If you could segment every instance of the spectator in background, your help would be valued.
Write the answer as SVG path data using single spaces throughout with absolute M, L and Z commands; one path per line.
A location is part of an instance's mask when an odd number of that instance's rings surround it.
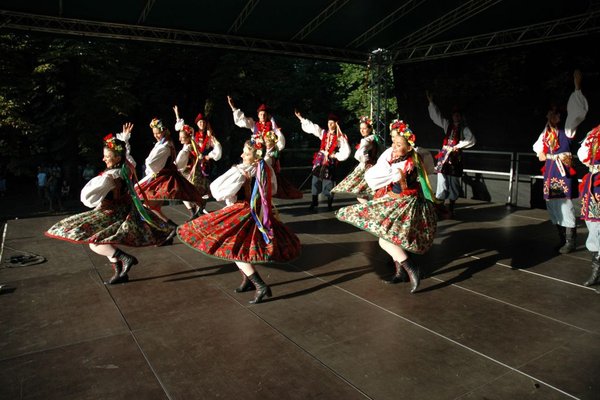
M 61 187 L 61 199 L 64 201 L 68 200 L 70 195 L 70 186 L 67 180 L 65 179 L 63 179 Z
M 44 168 L 40 166 L 39 165 L 36 178 L 37 180 L 37 188 L 38 198 L 42 200 L 44 204 L 47 196 L 46 189 L 48 177 L 46 172 Z
M 84 185 L 87 184 L 88 181 L 95 177 L 95 171 L 93 167 L 90 163 L 87 163 L 86 166 L 83 171 L 82 176 Z

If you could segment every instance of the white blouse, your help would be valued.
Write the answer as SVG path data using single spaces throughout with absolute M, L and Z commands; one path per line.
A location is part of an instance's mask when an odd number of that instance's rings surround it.
M 212 147 L 212 150 L 206 155 L 211 159 L 217 161 L 221 159 L 222 155 L 222 147 L 220 143 L 212 133 L 211 130 L 210 139 L 207 145 L 209 148 Z M 180 118 L 177 121 L 175 125 L 175 130 L 179 132 L 183 128 L 184 120 Z M 178 156 L 179 159 L 179 155 L 184 150 L 188 152 L 191 151 L 191 147 L 186 148 L 187 145 L 185 145 L 179 153 Z M 176 164 L 181 171 L 180 165 L 177 161 Z M 187 157 L 185 163 L 187 165 Z
M 368 136 L 361 138 L 359 146 L 354 155 L 354 157 L 360 164 L 364 166 L 369 160 L 369 152 L 376 143 L 374 143 L 375 135 L 372 134 Z
M 567 105 L 567 116 L 565 122 L 565 133 L 568 138 L 572 138 L 575 136 L 578 125 L 584 120 L 589 108 L 586 98 L 580 90 L 575 90 L 570 96 Z M 543 153 L 543 140 L 546 129 L 545 127 L 544 129 L 533 146 L 533 151 L 537 154 Z
M 168 159 L 171 154 L 171 148 L 172 144 L 168 139 L 163 142 L 157 142 L 149 154 L 145 161 L 145 173 L 146 177 L 141 181 L 145 181 L 149 177 L 157 173 L 164 168 Z
M 234 109 L 233 114 L 234 124 L 239 127 L 250 129 L 253 133 L 255 127 L 256 121 L 252 118 L 246 117 L 244 113 L 239 109 Z M 277 137 L 277 143 L 276 145 L 279 151 L 281 151 L 285 148 L 286 142 L 285 137 L 282 133 L 280 128 L 273 127 L 275 133 Z
M 334 158 L 340 161 L 344 161 L 350 156 L 351 152 L 349 144 L 346 136 L 342 134 L 338 139 L 338 151 L 333 154 Z M 316 124 L 305 118 L 301 118 L 301 126 L 303 131 L 307 133 L 312 134 L 321 140 L 327 131 Z
M 392 183 L 399 182 L 401 178 L 401 170 L 403 170 L 406 164 L 407 160 L 390 164 L 392 157 L 392 148 L 387 148 L 378 159 L 375 165 L 365 172 L 365 179 L 370 188 L 374 190 L 384 187 Z M 414 150 L 420 155 L 423 162 L 423 166 L 427 174 L 432 174 L 434 171 L 434 167 L 433 158 L 428 150 L 422 149 L 415 147 Z
M 108 170 L 93 178 L 82 188 L 80 195 L 80 200 L 86 207 L 93 208 L 99 206 L 108 193 L 116 187 L 116 179 L 120 178 L 120 169 L 115 168 Z
M 116 138 L 125 142 L 126 148 L 126 157 L 129 162 L 135 167 L 136 166 L 136 162 L 135 161 L 131 155 L 131 147 L 129 141 L 131 136 L 131 132 L 123 132 L 116 134 Z
M 255 176 L 256 172 L 256 165 L 240 164 L 233 166 L 225 173 L 214 180 L 210 185 L 210 190 L 213 197 L 218 201 L 225 201 L 226 205 L 230 205 L 236 202 L 238 192 L 242 187 L 247 179 Z M 276 193 L 277 189 L 277 183 L 274 172 L 270 165 L 266 164 L 270 170 L 271 174 L 272 193 Z
M 447 119 L 442 117 L 441 113 L 437 105 L 430 101 L 428 108 L 429 114 L 433 122 L 444 130 L 444 133 L 446 133 L 451 122 Z M 475 146 L 476 140 L 469 127 L 465 126 L 462 131 L 463 138 L 459 141 L 455 147 L 459 149 L 464 149 L 469 148 Z

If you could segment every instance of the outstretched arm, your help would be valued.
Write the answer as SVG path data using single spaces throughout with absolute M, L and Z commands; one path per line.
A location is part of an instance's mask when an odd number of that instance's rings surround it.
M 116 135 L 117 139 L 124 141 L 126 146 L 126 157 L 129 162 L 135 167 L 136 163 L 131 154 L 131 147 L 129 141 L 132 133 L 133 127 L 133 123 L 128 122 L 122 125 L 122 132 Z
M 569 138 L 573 138 L 576 134 L 576 130 L 580 123 L 584 120 L 589 108 L 586 98 L 581 91 L 582 75 L 581 71 L 575 69 L 574 74 L 574 91 L 569 98 L 567 106 L 567 115 L 565 123 L 565 133 Z
M 233 101 L 232 97 L 228 95 L 227 98 L 228 103 L 232 111 L 235 111 L 236 108 Z

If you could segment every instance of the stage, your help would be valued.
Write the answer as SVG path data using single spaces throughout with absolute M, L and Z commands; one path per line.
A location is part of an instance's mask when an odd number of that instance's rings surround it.
M 417 293 L 411 295 L 408 282 L 390 286 L 381 281 L 392 274 L 387 255 L 379 248 L 375 237 L 336 220 L 323 201 L 318 213 L 308 213 L 309 193 L 301 200 L 277 201 L 281 219 L 298 234 L 302 243 L 302 257 L 288 264 L 256 267 L 274 294 L 262 304 L 249 305 L 253 292 L 238 294 L 233 291 L 242 278 L 234 264 L 200 255 L 176 239 L 173 246 L 131 249 L 141 263 L 130 271 L 130 282 L 109 287 L 102 283 L 112 274 L 106 259 L 91 252 L 88 247 L 46 238 L 42 232 L 66 215 L 44 215 L 9 220 L 4 229 L 0 300 L 0 399 L 500 399 L 600 399 L 600 294 L 582 285 L 589 275 L 591 255 L 583 246 L 587 232 L 583 223 L 579 226 L 577 252 L 562 256 L 552 250 L 558 236 L 544 209 L 509 209 L 503 204 L 458 199 L 455 219 L 439 222 L 435 243 L 426 255 L 413 258 L 426 274 Z M 6 261 L 24 252 L 44 256 L 46 263 L 16 267 Z M 165 206 L 166 213 L 179 224 L 188 217 L 182 205 Z M 349 196 L 337 198 L 335 207 L 354 203 Z M 209 210 L 223 206 L 212 201 Z

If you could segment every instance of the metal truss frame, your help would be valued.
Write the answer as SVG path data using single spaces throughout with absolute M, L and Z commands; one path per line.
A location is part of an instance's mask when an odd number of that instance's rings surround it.
M 445 31 L 459 24 L 503 0 L 471 0 L 464 3 L 458 7 L 419 29 L 406 36 L 402 39 L 388 46 L 389 49 L 398 49 L 423 43 Z
M 365 64 L 370 53 L 353 50 L 253 38 L 199 32 L 134 25 L 91 21 L 54 17 L 0 10 L 0 28 L 23 30 L 82 36 L 176 44 L 234 50 L 259 52 L 300 57 L 311 58 L 357 64 Z
M 387 135 L 388 127 L 387 118 L 388 112 L 387 89 L 389 85 L 389 79 L 391 75 L 390 70 L 392 65 L 389 51 L 382 49 L 378 49 L 370 53 L 368 65 L 369 78 L 370 100 L 370 106 L 373 128 L 376 133 L 381 135 L 385 144 L 387 141 Z
M 142 11 L 142 12 L 138 18 L 137 23 L 141 24 L 145 23 L 145 21 L 156 1 L 157 0 L 146 0 L 146 3 Z
M 348 0 L 335 0 L 320 13 L 314 18 L 304 27 L 289 40 L 302 40 L 308 36 L 312 32 L 345 5 L 350 1 Z
M 413 47 L 409 47 L 394 51 L 393 64 L 401 64 L 445 58 L 483 52 L 505 48 L 516 47 L 553 41 L 585 35 L 600 31 L 600 9 L 586 13 L 522 27 L 453 40 Z
M 237 32 L 252 12 L 260 0 L 249 0 L 244 7 L 240 13 L 236 18 L 232 25 L 228 30 L 227 33 L 233 33 Z
M 378 34 L 409 13 L 427 0 L 413 0 L 405 2 L 397 9 L 389 15 L 373 26 L 349 43 L 348 43 L 347 47 L 359 47 Z

